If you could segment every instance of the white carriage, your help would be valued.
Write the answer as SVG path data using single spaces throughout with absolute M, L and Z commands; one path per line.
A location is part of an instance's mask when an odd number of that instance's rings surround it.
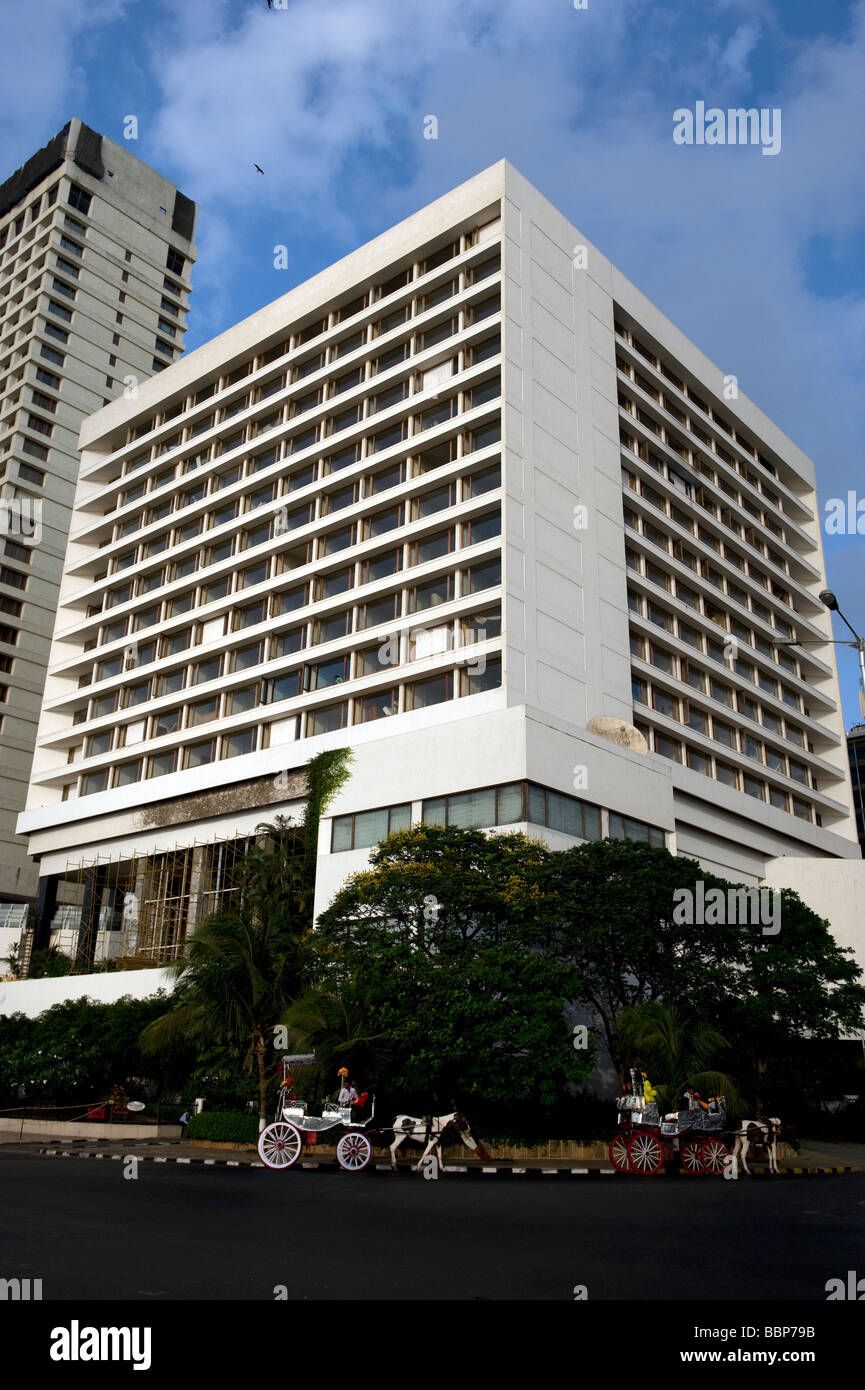
M 321 1116 L 309 1113 L 307 1102 L 295 1097 L 290 1068 L 316 1064 L 315 1054 L 295 1054 L 282 1057 L 283 1078 L 281 1082 L 275 1120 L 260 1133 L 258 1143 L 258 1153 L 263 1163 L 271 1169 L 283 1170 L 295 1165 L 305 1144 L 316 1143 L 320 1135 L 343 1130 L 336 1143 L 336 1156 L 341 1169 L 352 1172 L 362 1171 L 369 1163 L 373 1153 L 373 1144 L 365 1131 L 374 1117 L 375 1101 L 373 1096 L 370 1114 L 362 1121 L 358 1113 L 363 1107 L 356 1102 L 347 1104 L 327 1101 L 321 1106 Z

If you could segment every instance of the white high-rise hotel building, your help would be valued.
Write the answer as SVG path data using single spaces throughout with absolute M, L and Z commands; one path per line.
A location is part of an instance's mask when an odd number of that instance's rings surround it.
M 74 119 L 0 185 L 0 960 L 19 933 L 28 905 L 38 890 L 38 872 L 14 826 L 25 800 L 79 464 L 78 436 L 82 420 L 138 382 L 167 367 L 183 349 L 197 207 L 170 182 L 134 157 L 128 150 Z
M 817 597 L 826 584 L 813 464 L 746 398 L 726 399 L 724 375 L 506 162 L 495 165 L 228 331 L 84 422 L 80 474 L 27 808 L 19 822 L 41 867 L 43 942 L 53 917 L 53 882 L 70 875 L 80 883 L 79 963 L 113 952 L 130 965 L 162 962 L 221 892 L 233 856 L 259 822 L 298 805 L 304 763 L 323 748 L 352 745 L 354 772 L 321 830 L 318 906 L 388 830 L 423 819 L 463 825 L 523 827 L 557 847 L 608 834 L 653 840 L 733 880 L 758 885 L 786 858 L 845 861 L 859 856 L 829 616 Z M 819 644 L 795 649 L 779 644 L 796 636 Z M 604 735 L 634 725 L 629 744 Z

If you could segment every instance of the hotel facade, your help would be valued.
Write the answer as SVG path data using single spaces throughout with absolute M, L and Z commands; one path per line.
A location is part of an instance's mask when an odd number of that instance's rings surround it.
M 15 941 L 38 889 L 39 871 L 14 827 L 25 802 L 78 471 L 78 437 L 82 420 L 175 360 L 183 347 L 196 214 L 195 204 L 126 149 L 74 119 L 0 186 L 0 961 Z
M 387 832 L 419 821 L 525 830 L 558 848 L 610 834 L 663 845 L 738 883 L 773 885 L 786 862 L 861 870 L 829 614 L 817 598 L 826 583 L 813 463 L 509 164 L 500 162 L 194 352 L 83 423 L 80 472 L 27 805 L 18 825 L 40 867 L 40 917 L 30 945 L 53 942 L 75 956 L 79 969 L 110 955 L 120 967 L 161 967 L 227 890 L 233 863 L 263 821 L 299 808 L 307 759 L 326 748 L 352 746 L 353 773 L 320 829 L 317 910 Z

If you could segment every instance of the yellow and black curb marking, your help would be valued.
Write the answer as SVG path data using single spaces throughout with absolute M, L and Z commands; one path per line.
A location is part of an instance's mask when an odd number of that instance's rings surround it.
M 623 1174 L 614 1168 L 564 1167 L 522 1167 L 448 1165 L 443 1175 L 492 1176 L 499 1178 L 569 1178 L 638 1177 L 639 1175 Z M 230 1159 L 126 1153 L 56 1148 L 39 1148 L 41 1156 L 121 1161 L 133 1155 L 141 1162 L 170 1163 L 186 1166 L 212 1166 L 266 1168 L 260 1160 L 248 1158 Z M 829 1176 L 861 1171 L 853 1167 L 799 1166 L 779 1166 L 778 1177 Z M 302 1159 L 295 1165 L 295 1169 L 314 1169 L 324 1173 L 341 1171 L 336 1162 Z M 656 1176 L 691 1177 L 687 1169 L 661 1169 Z M 374 1161 L 367 1171 L 393 1173 L 390 1164 Z M 771 1177 L 767 1166 L 752 1165 L 751 1177 Z M 414 1165 L 400 1164 L 397 1173 L 414 1172 Z M 740 1180 L 747 1181 L 748 1175 L 740 1171 Z

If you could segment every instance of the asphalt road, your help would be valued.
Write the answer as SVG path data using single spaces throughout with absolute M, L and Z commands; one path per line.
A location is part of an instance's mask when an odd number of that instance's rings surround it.
M 445 1176 L 434 1182 L 408 1175 L 293 1172 L 138 1164 L 138 1179 L 124 1179 L 122 1162 L 36 1158 L 0 1151 L 0 1277 L 42 1278 L 44 1300 L 273 1300 L 280 1285 L 291 1300 L 574 1300 L 574 1285 L 586 1285 L 589 1300 L 765 1300 L 826 1302 L 825 1281 L 865 1267 L 865 1174 L 780 1180 L 623 1179 L 484 1182 Z

